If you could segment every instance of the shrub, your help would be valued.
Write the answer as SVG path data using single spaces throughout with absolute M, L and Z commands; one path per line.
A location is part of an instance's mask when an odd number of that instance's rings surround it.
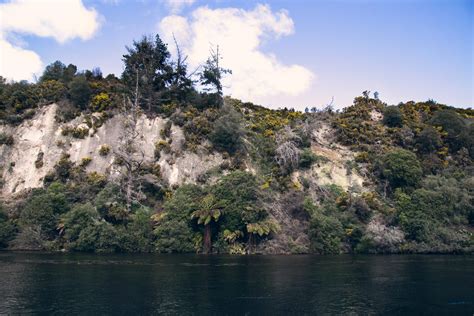
M 86 157 L 82 158 L 79 166 L 82 168 L 86 168 L 92 161 L 92 158 L 90 157 Z
M 412 187 L 417 185 L 421 178 L 422 174 L 421 166 L 415 154 L 403 149 L 396 149 L 384 155 L 383 159 L 382 174 L 390 183 L 393 188 L 404 187 Z
M 230 155 L 236 152 L 242 147 L 242 142 L 241 138 L 243 135 L 243 131 L 241 127 L 241 117 L 236 111 L 229 107 L 224 107 L 222 116 L 214 122 L 213 130 L 210 136 L 210 140 L 216 149 L 228 152 Z
M 389 106 L 384 110 L 383 117 L 383 123 L 389 127 L 402 127 L 403 125 L 403 119 L 402 114 L 400 110 L 397 106 Z
M 104 221 L 100 221 L 92 225 L 87 226 L 81 231 L 77 240 L 73 245 L 72 250 L 94 252 L 114 252 L 120 249 L 119 237 L 116 230 L 113 225 Z
M 33 192 L 32 196 L 28 199 L 21 212 L 19 221 L 22 226 L 38 226 L 43 234 L 48 237 L 53 237 L 56 233 L 56 225 L 60 214 L 67 212 L 69 209 L 69 204 L 66 198 L 66 194 L 64 186 L 62 184 L 55 182 L 50 185 L 47 190 L 40 189 Z
M 84 76 L 78 76 L 73 79 L 69 85 L 69 97 L 72 102 L 81 109 L 85 109 L 85 108 L 89 102 L 92 92 L 88 82 Z
M 41 83 L 53 80 L 54 81 L 59 81 L 66 84 L 71 81 L 76 73 L 77 69 L 75 65 L 70 64 L 67 66 L 60 61 L 56 61 L 46 67 L 40 79 Z
M 446 140 L 450 146 L 450 149 L 454 152 L 460 149 L 463 145 L 460 139 L 460 135 L 464 132 L 467 127 L 462 117 L 453 110 L 442 110 L 437 112 L 436 112 L 432 119 L 431 119 L 430 123 L 435 126 L 441 127 L 443 131 L 447 133 L 446 137 L 445 135 Z
M 38 96 L 41 102 L 46 104 L 51 103 L 57 102 L 63 99 L 66 95 L 66 89 L 65 85 L 61 82 L 56 80 L 47 80 L 40 82 L 37 86 Z
M 106 156 L 110 153 L 111 149 L 109 145 L 103 144 L 105 145 L 102 145 L 99 149 L 99 155 L 104 157 Z
M 70 155 L 65 153 L 63 153 L 61 157 L 55 166 L 54 171 L 53 177 L 55 177 L 59 180 L 63 182 L 66 182 L 70 177 L 72 169 L 74 165 L 70 160 Z
M 355 161 L 359 163 L 368 163 L 369 161 L 369 153 L 367 152 L 360 152 L 355 155 Z
M 70 135 L 75 138 L 82 139 L 84 139 L 89 133 L 89 128 L 85 126 L 78 126 L 76 127 L 66 126 L 62 128 L 61 133 L 63 136 L 67 136 Z
M 11 241 L 14 237 L 16 233 L 16 228 L 14 224 L 10 221 L 6 213 L 3 211 L 3 207 L 0 207 L 0 248 L 8 247 L 7 246 L 9 241 Z
M 421 153 L 432 153 L 434 152 L 441 147 L 442 143 L 442 141 L 439 133 L 435 128 L 428 126 L 420 133 L 416 139 L 416 145 L 418 149 Z
M 35 166 L 37 169 L 42 168 L 44 163 L 43 158 L 44 158 L 44 154 L 41 150 L 37 155 L 37 159 L 35 161 Z
M 127 224 L 126 229 L 126 233 L 125 242 L 121 241 L 121 249 L 131 252 L 148 252 L 152 251 L 153 229 L 153 224 L 150 215 L 151 215 L 149 209 L 142 207 L 134 213 L 131 217 L 131 221 Z
M 104 187 L 107 181 L 107 177 L 104 175 L 94 171 L 87 174 L 87 176 L 86 180 L 89 185 L 97 187 Z
M 78 240 L 82 230 L 89 226 L 93 225 L 100 220 L 99 214 L 95 208 L 89 203 L 85 204 L 79 204 L 75 206 L 68 212 L 62 216 L 59 227 L 61 232 L 68 243 L 74 244 Z
M 317 213 L 311 220 L 310 224 L 309 235 L 311 243 L 311 250 L 316 253 L 321 254 L 337 254 L 341 252 L 341 243 L 344 235 L 344 231 L 342 225 L 338 219 L 333 217 L 332 217 Z
M 155 251 L 162 253 L 183 253 L 192 252 L 195 250 L 194 243 L 194 233 L 185 220 L 171 219 L 173 220 L 165 220 L 156 227 L 153 232 L 156 239 L 155 244 Z
M 112 102 L 109 96 L 106 92 L 101 92 L 93 97 L 91 101 L 90 107 L 92 111 L 99 112 L 101 112 L 107 110 L 112 104 Z
M 3 133 L 4 132 L 0 133 L 0 145 L 5 145 L 9 146 L 13 145 L 14 141 L 13 136 L 9 134 Z
M 315 163 L 318 159 L 316 155 L 310 150 L 312 149 L 304 149 L 300 155 L 299 164 L 300 167 L 306 169 L 311 167 L 313 163 Z
M 372 211 L 364 198 L 358 197 L 354 197 L 352 203 L 351 207 L 358 219 L 363 222 L 367 223 L 372 215 Z
M 164 139 L 169 138 L 171 135 L 171 131 L 172 123 L 171 121 L 167 121 L 165 124 L 164 128 L 160 130 L 160 136 Z

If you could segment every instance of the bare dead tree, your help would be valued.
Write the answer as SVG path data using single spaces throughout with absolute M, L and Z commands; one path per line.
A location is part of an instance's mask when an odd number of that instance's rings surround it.
M 138 80 L 138 71 L 135 90 L 133 94 L 133 100 L 127 97 L 124 97 L 122 109 L 122 131 L 119 140 L 119 146 L 114 152 L 121 176 L 120 179 L 120 188 L 125 197 L 127 211 L 130 212 L 133 202 L 139 202 L 143 199 L 143 195 L 141 185 L 141 177 L 140 172 L 145 159 L 145 155 L 142 149 L 137 146 L 139 140 L 140 134 L 136 129 L 138 120 L 141 113 L 139 103 L 140 98 Z
M 277 149 L 276 147 L 276 156 L 275 158 L 282 171 L 288 172 L 294 169 L 298 166 L 299 161 L 300 151 L 297 145 L 297 141 L 301 139 L 288 125 L 276 136 Z

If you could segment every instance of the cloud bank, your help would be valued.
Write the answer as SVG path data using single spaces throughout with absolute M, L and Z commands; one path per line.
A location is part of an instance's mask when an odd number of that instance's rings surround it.
M 176 14 L 180 12 L 184 7 L 189 6 L 190 6 L 196 2 L 196 0 L 163 0 L 163 1 L 168 8 L 170 9 L 171 13 Z
M 32 80 L 35 74 L 39 73 L 43 67 L 40 57 L 35 52 L 13 44 L 8 39 L 8 34 L 33 35 L 41 37 L 53 37 L 59 44 L 75 38 L 86 40 L 93 37 L 100 27 L 100 16 L 95 10 L 84 6 L 81 0 L 13 0 L 9 2 L 0 4 L 0 75 L 12 80 Z
M 268 5 L 258 5 L 252 10 L 247 10 L 232 8 L 211 9 L 207 7 L 201 7 L 192 12 L 190 16 L 171 15 L 164 18 L 158 23 L 158 30 L 163 39 L 170 44 L 170 50 L 174 50 L 173 33 L 182 49 L 188 56 L 189 63 L 192 68 L 196 67 L 208 58 L 211 46 L 218 45 L 223 57 L 222 63 L 224 67 L 232 70 L 233 74 L 224 80 L 226 93 L 238 98 L 263 103 L 276 96 L 296 96 L 308 90 L 315 76 L 311 71 L 298 64 L 284 65 L 274 54 L 266 53 L 261 50 L 261 45 L 264 40 L 274 40 L 294 33 L 294 23 L 286 10 L 272 11 Z

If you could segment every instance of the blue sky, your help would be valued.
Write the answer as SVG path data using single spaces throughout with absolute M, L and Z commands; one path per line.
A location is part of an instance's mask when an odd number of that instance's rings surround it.
M 381 99 L 391 104 L 410 100 L 421 101 L 429 99 L 460 107 L 472 107 L 474 102 L 473 29 L 474 1 L 449 0 L 397 0 L 377 1 L 373 0 L 259 1 L 216 1 L 184 0 L 177 5 L 171 0 L 103 0 L 71 1 L 82 7 L 71 12 L 64 8 L 64 20 L 57 22 L 62 26 L 69 21 L 72 25 L 70 32 L 59 39 L 56 29 L 39 34 L 38 27 L 0 25 L 4 40 L 17 49 L 34 52 L 40 58 L 42 67 L 58 59 L 66 63 L 74 63 L 81 69 L 90 69 L 97 66 L 105 73 L 121 74 L 122 68 L 121 58 L 127 45 L 144 34 L 159 33 L 167 41 L 174 32 L 190 59 L 192 66 L 197 67 L 211 43 L 206 43 L 208 35 L 213 44 L 223 45 L 223 63 L 233 66 L 235 77 L 226 79 L 227 93 L 237 97 L 271 107 L 287 106 L 301 109 L 307 106 L 322 106 L 334 97 L 336 107 L 351 105 L 353 98 L 364 90 L 379 91 Z M 20 5 L 17 19 L 37 18 L 41 11 L 23 9 Z M 3 64 L 22 63 L 5 54 L 1 56 Z M 84 10 L 81 23 L 74 14 Z M 98 26 L 93 29 L 86 27 L 91 24 L 92 18 Z M 51 0 L 45 0 L 44 5 L 50 5 Z M 11 1 L 1 1 L 5 7 Z M 75 28 L 76 23 L 85 29 Z M 256 27 L 245 29 L 249 24 Z

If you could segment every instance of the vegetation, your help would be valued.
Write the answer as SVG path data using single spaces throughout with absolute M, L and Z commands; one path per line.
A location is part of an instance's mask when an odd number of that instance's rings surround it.
M 78 71 L 76 66 L 55 62 L 47 67 L 37 83 L 0 81 L 0 119 L 5 127 L 0 135 L 0 144 L 6 153 L 16 145 L 15 126 L 34 115 L 42 107 L 53 102 L 58 104 L 56 119 L 60 123 L 64 141 L 92 136 L 108 118 L 119 115 L 121 136 L 116 144 L 103 144 L 89 153 L 108 158 L 85 157 L 74 164 L 63 145 L 64 153 L 44 178 L 44 187 L 24 191 L 0 205 L 0 248 L 35 249 L 99 252 L 228 253 L 304 253 L 331 254 L 366 252 L 370 253 L 453 252 L 466 253 L 474 251 L 474 110 L 457 109 L 431 101 L 387 105 L 367 90 L 354 100 L 354 104 L 336 112 L 330 105 L 321 110 L 314 108 L 304 113 L 290 109 L 272 110 L 223 96 L 222 79 L 231 72 L 222 66 L 218 48 L 211 50 L 211 55 L 194 76 L 187 71 L 186 59 L 180 52 L 173 58 L 160 36 L 135 41 L 123 57 L 124 71 L 120 79 L 112 75 L 104 77 L 99 69 Z M 212 154 L 218 162 L 204 173 L 184 181 L 171 181 L 165 170 L 190 153 L 203 159 Z M 153 140 L 143 140 L 154 145 L 154 159 L 146 159 L 142 137 L 136 128 L 143 115 L 153 118 L 159 117 L 166 122 Z M 113 160 L 114 177 L 94 171 L 95 164 Z M 33 165 L 41 172 L 49 158 L 40 150 Z M 15 162 L 2 161 L 3 175 L 15 169 Z M 183 132 L 184 141 L 175 136 Z

